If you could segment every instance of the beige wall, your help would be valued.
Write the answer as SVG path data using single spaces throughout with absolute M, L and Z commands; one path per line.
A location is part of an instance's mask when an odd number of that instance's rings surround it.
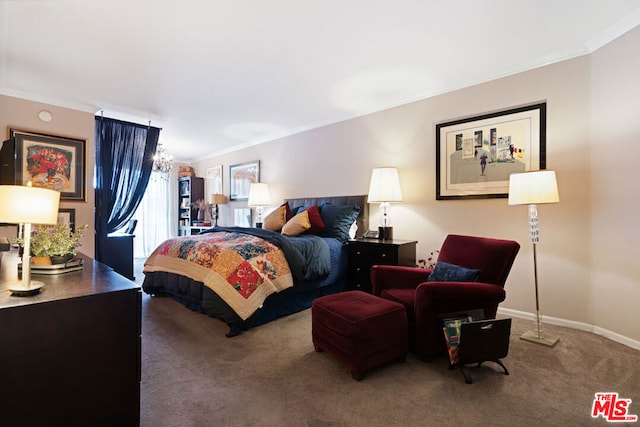
M 637 225 L 640 208 L 640 172 L 638 151 L 640 146 L 640 57 L 637 53 L 640 45 L 640 29 L 636 29 L 591 55 L 591 123 L 591 155 L 590 170 L 592 178 L 591 205 L 591 272 L 592 299 L 591 316 L 595 324 L 607 330 L 613 330 L 625 336 L 640 339 L 640 317 L 638 307 L 640 296 L 640 231 Z
M 392 207 L 396 238 L 418 240 L 418 259 L 439 247 L 448 232 L 516 239 L 522 247 L 506 286 L 508 297 L 501 307 L 512 314 L 531 313 L 535 311 L 532 250 L 528 240 L 527 207 L 509 207 L 505 199 L 458 201 L 435 201 L 435 123 L 541 101 L 547 101 L 547 168 L 556 170 L 562 203 L 538 207 L 541 224 L 541 242 L 538 247 L 541 308 L 548 321 L 597 331 L 640 349 L 640 316 L 634 306 L 640 299 L 640 276 L 634 255 L 638 254 L 638 232 L 632 217 L 637 210 L 638 172 L 633 171 L 631 143 L 638 141 L 637 117 L 632 117 L 630 106 L 639 102 L 640 76 L 637 56 L 628 58 L 640 41 L 640 28 L 593 54 L 325 127 L 198 162 L 194 165 L 199 176 L 204 176 L 207 167 L 223 163 L 225 191 L 228 195 L 229 164 L 261 160 L 261 181 L 269 183 L 274 205 L 286 197 L 366 194 L 371 168 L 385 165 L 398 167 L 405 202 Z M 242 206 L 240 201 L 221 208 L 222 224 L 232 224 L 232 208 Z M 377 225 L 377 205 L 372 205 L 372 228 Z
M 89 224 L 89 228 L 82 239 L 80 251 L 89 256 L 94 257 L 94 218 L 93 214 L 94 200 L 94 194 L 92 183 L 95 153 L 94 146 L 94 113 L 74 110 L 2 95 L 0 95 L 0 127 L 3 137 L 3 141 L 9 137 L 9 128 L 13 128 L 47 134 L 83 139 L 87 139 L 86 152 L 87 156 L 86 169 L 86 192 L 87 196 L 85 202 L 61 202 L 60 208 L 75 208 L 76 224 Z M 16 227 L 0 227 L 0 235 L 12 239 L 16 237 Z M 38 117 L 38 112 L 44 109 L 51 112 L 53 116 L 52 120 L 48 122 L 41 121 Z

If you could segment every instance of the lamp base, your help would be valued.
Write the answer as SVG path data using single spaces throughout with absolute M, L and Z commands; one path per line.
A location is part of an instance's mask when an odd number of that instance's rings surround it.
M 255 228 L 261 228 L 263 227 L 263 223 L 261 222 L 256 222 Z
M 37 294 L 44 287 L 44 283 L 40 281 L 31 281 L 29 285 L 26 287 L 22 281 L 14 281 L 9 283 L 8 288 L 14 296 L 29 296 Z
M 530 330 L 521 335 L 520 339 L 550 347 L 554 347 L 560 339 L 558 337 L 548 336 L 540 336 L 534 331 Z
M 392 240 L 393 238 L 393 227 L 391 226 L 379 226 L 378 229 L 379 235 L 379 239 L 382 240 Z

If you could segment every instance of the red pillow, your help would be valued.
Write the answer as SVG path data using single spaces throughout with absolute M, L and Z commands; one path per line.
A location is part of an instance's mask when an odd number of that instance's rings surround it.
M 320 214 L 320 212 L 317 206 L 314 205 L 305 210 L 308 212 L 309 219 L 312 227 L 303 234 L 313 234 L 315 235 L 321 232 L 325 227 L 325 225 Z
M 283 204 L 285 207 L 285 212 L 286 221 L 290 220 L 294 215 L 292 215 L 292 211 L 288 202 L 288 201 Z

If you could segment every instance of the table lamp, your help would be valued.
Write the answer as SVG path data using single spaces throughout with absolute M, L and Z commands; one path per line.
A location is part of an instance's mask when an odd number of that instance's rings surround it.
M 28 186 L 0 185 L 0 222 L 18 224 L 24 224 L 24 248 L 22 258 L 22 280 L 10 282 L 7 287 L 14 295 L 29 295 L 38 293 L 45 283 L 39 281 L 31 281 L 30 262 L 31 224 L 57 224 L 60 193 L 53 190 Z
M 508 205 L 529 205 L 529 235 L 533 248 L 535 294 L 536 310 L 536 331 L 526 331 L 520 339 L 552 347 L 558 342 L 559 337 L 543 336 L 539 299 L 537 264 L 536 246 L 539 241 L 539 227 L 537 211 L 537 204 L 559 203 L 559 198 L 556 177 L 554 171 L 543 170 L 539 171 L 510 174 Z
M 262 228 L 262 215 L 264 207 L 271 205 L 271 200 L 269 191 L 268 187 L 266 183 L 253 183 L 250 185 L 250 189 L 247 203 L 249 207 L 256 207 L 257 217 L 256 224 L 256 228 Z
M 222 194 L 216 194 L 210 194 L 210 203 L 213 207 L 213 215 L 214 222 L 213 226 L 216 227 L 218 226 L 219 210 L 219 204 L 225 204 L 226 202 L 226 196 Z
M 373 168 L 368 195 L 368 203 L 380 203 L 382 214 L 380 218 L 378 238 L 384 240 L 389 239 L 393 239 L 393 230 L 389 213 L 390 211 L 390 203 L 395 202 L 402 202 L 402 196 L 397 169 L 392 167 Z

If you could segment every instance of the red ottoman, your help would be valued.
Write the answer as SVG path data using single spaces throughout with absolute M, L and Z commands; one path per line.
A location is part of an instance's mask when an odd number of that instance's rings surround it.
M 318 298 L 312 302 L 312 338 L 315 350 L 319 352 L 325 350 L 350 368 L 354 379 L 359 381 L 364 377 L 364 373 L 373 368 L 394 360 L 404 361 L 408 351 L 408 329 L 405 309 L 401 304 L 360 291 L 348 291 Z

